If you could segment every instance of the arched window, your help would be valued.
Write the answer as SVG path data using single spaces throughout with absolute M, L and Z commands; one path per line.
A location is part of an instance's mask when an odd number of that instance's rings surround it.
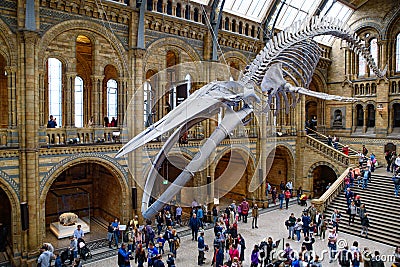
M 185 12 L 185 19 L 190 20 L 190 6 L 188 5 L 186 5 Z
M 177 55 L 174 51 L 170 50 L 168 50 L 166 56 L 166 64 L 167 68 L 177 65 L 179 60 Z
M 153 0 L 147 0 L 147 9 L 148 11 L 152 11 L 153 9 Z
M 356 126 L 363 126 L 364 124 L 364 113 L 363 106 L 359 104 L 356 106 L 357 114 L 357 122 Z
M 194 10 L 194 20 L 195 22 L 199 22 L 199 10 L 200 9 L 196 8 Z
M 255 27 L 254 24 L 251 28 L 251 37 L 255 37 Z
M 249 34 L 249 24 L 246 23 L 245 26 L 245 31 L 244 32 L 247 37 Z
M 168 15 L 172 15 L 172 1 L 170 0 L 167 2 L 167 13 Z
M 153 93 L 151 85 L 148 81 L 146 81 L 143 88 L 144 90 L 144 126 L 147 127 L 148 127 L 153 124 L 152 118 L 153 98 Z
M 57 121 L 57 126 L 61 126 L 62 124 L 62 66 L 62 62 L 55 58 L 48 58 L 48 81 L 49 115 L 53 115 L 53 116 Z
M 163 5 L 162 0 L 158 0 L 157 5 L 157 12 L 158 12 L 162 13 L 163 11 Z
M 232 20 L 232 28 L 231 26 L 232 32 L 236 32 L 236 20 Z
M 394 81 L 392 82 L 391 93 L 393 94 L 397 93 L 397 85 L 396 81 Z
M 4 57 L 0 54 L 0 113 L 0 128 L 5 128 L 7 127 L 9 122 L 8 113 L 9 113 L 8 108 L 8 100 L 9 96 L 8 95 L 7 78 L 6 65 L 7 63 Z
M 82 78 L 78 76 L 75 79 L 75 126 L 78 127 L 83 127 L 83 93 L 84 83 Z
M 358 76 L 361 77 L 365 76 L 366 72 L 366 62 L 363 56 L 360 54 L 358 57 Z
M 225 18 L 225 30 L 229 30 L 229 26 L 230 22 L 229 23 L 229 18 Z
M 370 52 L 375 63 L 378 65 L 378 45 L 377 40 L 378 39 L 374 38 L 370 41 Z M 374 70 L 370 70 L 370 76 L 375 75 L 373 71 Z
M 400 32 L 398 35 L 397 33 L 396 42 L 396 72 L 400 72 Z
M 182 7 L 181 9 L 181 4 L 179 3 L 177 3 L 176 10 L 176 15 L 177 17 L 181 17 L 182 16 L 181 11 Z
M 239 26 L 238 31 L 239 34 L 243 34 L 243 23 L 241 22 L 239 22 Z
M 107 81 L 107 115 L 111 122 L 112 118 L 113 118 L 117 119 L 118 111 L 117 112 L 118 104 L 118 99 L 117 94 L 118 90 L 118 86 L 117 82 L 113 79 L 111 79 Z

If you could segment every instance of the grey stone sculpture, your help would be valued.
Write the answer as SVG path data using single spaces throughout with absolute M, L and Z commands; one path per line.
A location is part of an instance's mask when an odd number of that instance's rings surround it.
M 322 35 L 332 35 L 346 41 L 351 49 L 365 58 L 370 68 L 379 77 L 384 77 L 386 71 L 380 71 L 376 65 L 369 51 L 362 43 L 359 37 L 349 29 L 347 25 L 336 19 L 324 17 L 312 17 L 294 24 L 290 27 L 274 36 L 259 53 L 251 64 L 247 66 L 241 78 L 237 81 L 211 82 L 195 92 L 175 109 L 170 112 L 164 117 L 128 142 L 118 153 L 115 157 L 120 157 L 134 150 L 165 133 L 174 130 L 155 158 L 145 184 L 142 202 L 142 213 L 145 219 L 149 219 L 155 216 L 165 203 L 169 203 L 202 166 L 222 140 L 240 124 L 246 117 L 254 111 L 254 106 L 261 105 L 263 112 L 269 112 L 272 102 L 276 99 L 276 110 L 280 109 L 279 103 L 282 97 L 285 102 L 286 111 L 289 112 L 289 106 L 288 93 L 295 100 L 301 95 L 308 95 L 327 100 L 348 101 L 355 101 L 350 98 L 311 91 L 307 89 L 312 79 L 313 74 L 321 55 L 321 50 L 316 42 L 311 38 Z M 205 142 L 193 159 L 176 179 L 156 201 L 149 207 L 150 195 L 161 165 L 170 150 L 183 134 L 183 129 L 187 129 L 199 122 L 216 115 L 225 104 L 244 101 L 243 108 L 236 112 L 227 112 L 221 123 Z M 263 93 L 256 94 L 258 85 Z M 298 102 L 293 100 L 293 106 Z M 185 111 L 190 110 L 190 115 Z

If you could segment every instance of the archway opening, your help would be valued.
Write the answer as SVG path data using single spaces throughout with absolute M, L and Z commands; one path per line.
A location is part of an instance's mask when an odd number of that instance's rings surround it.
M 367 107 L 367 127 L 370 128 L 374 128 L 375 126 L 375 108 L 373 104 L 368 104 Z
M 359 127 L 363 127 L 364 123 L 364 113 L 363 106 L 360 104 L 359 103 L 356 107 L 356 126 Z
M 8 246 L 12 244 L 11 239 L 11 218 L 12 214 L 11 205 L 9 198 L 5 191 L 0 188 L 0 252 L 5 252 L 6 250 L 6 246 Z
M 392 113 L 393 111 L 393 127 L 396 128 L 400 128 L 400 105 L 399 103 L 395 103 L 393 106 Z
M 292 162 L 291 158 L 290 153 L 287 149 L 281 146 L 277 146 L 274 150 L 270 152 L 267 158 L 267 166 L 269 167 L 269 171 L 267 175 L 267 181 L 272 187 L 276 186 L 279 191 L 279 186 L 282 181 L 285 185 L 293 176 L 292 170 L 293 170 Z
M 61 173 L 52 184 L 46 197 L 45 208 L 46 239 L 56 247 L 61 247 L 68 246 L 69 241 L 67 237 L 70 230 L 63 227 L 59 224 L 59 216 L 64 213 L 69 212 L 74 213 L 78 215 L 79 221 L 75 224 L 81 224 L 84 231 L 88 230 L 91 232 L 85 235 L 85 241 L 95 240 L 104 237 L 104 232 L 109 223 L 116 218 L 121 218 L 123 214 L 122 195 L 122 189 L 117 177 L 114 176 L 110 170 L 99 164 L 90 162 L 86 162 L 72 166 Z M 72 226 L 72 232 L 77 226 Z
M 249 186 L 254 173 L 254 171 L 251 167 L 251 162 L 250 158 L 243 155 L 239 151 L 231 150 L 225 154 L 217 163 L 214 174 L 214 178 L 216 182 L 214 188 L 214 197 L 219 199 L 221 207 L 230 204 L 234 200 L 237 202 L 241 202 L 245 198 L 251 199 L 254 195 L 249 192 Z M 228 186 L 233 187 L 229 191 L 227 190 Z
M 314 198 L 322 196 L 322 195 L 326 190 L 328 185 L 331 184 L 336 181 L 337 177 L 337 176 L 335 172 L 331 167 L 324 165 L 319 165 L 312 171 L 313 183 L 313 194 Z
M 0 128 L 6 128 L 8 125 L 8 112 L 9 114 L 8 107 L 8 95 L 7 80 L 6 65 L 6 61 L 2 55 L 0 55 L 0 112 Z

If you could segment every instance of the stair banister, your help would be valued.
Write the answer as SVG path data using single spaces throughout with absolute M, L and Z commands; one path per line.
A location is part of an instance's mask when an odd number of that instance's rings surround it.
M 330 187 L 321 197 L 317 199 L 313 199 L 311 202 L 316 207 L 319 212 L 323 213 L 326 208 L 332 201 L 335 197 L 341 193 L 343 193 L 344 187 L 344 179 L 347 175 L 350 169 L 350 167 L 349 166 L 342 174 Z
M 309 131 L 310 131 L 316 134 L 325 138 L 326 139 L 328 139 L 328 137 L 321 133 L 310 128 L 306 127 L 306 130 Z M 353 153 L 357 154 L 359 153 L 355 150 L 349 147 L 349 152 L 353 152 Z M 337 143 L 343 147 L 346 145 L 344 144 L 339 142 Z

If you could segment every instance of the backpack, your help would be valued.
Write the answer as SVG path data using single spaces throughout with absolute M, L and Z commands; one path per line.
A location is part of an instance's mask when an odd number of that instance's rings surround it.
M 285 221 L 285 226 L 288 227 L 289 227 L 290 223 L 290 221 L 288 220 Z
M 350 261 L 351 255 L 349 258 L 349 252 L 346 250 L 342 250 L 344 251 L 341 251 L 339 259 L 339 264 L 343 266 L 350 266 Z

